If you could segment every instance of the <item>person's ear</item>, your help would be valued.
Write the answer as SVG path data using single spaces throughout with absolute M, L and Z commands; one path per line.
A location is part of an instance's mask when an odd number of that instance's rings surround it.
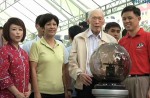
M 89 19 L 86 20 L 87 24 L 90 24 Z
M 37 24 L 35 26 L 37 29 L 39 25 Z
M 45 29 L 43 28 L 45 27 L 41 27 L 42 31 L 44 32 Z
M 103 21 L 102 25 L 106 24 L 105 23 L 105 19 L 103 19 Z
M 141 17 L 139 15 L 138 18 L 139 22 L 141 19 Z

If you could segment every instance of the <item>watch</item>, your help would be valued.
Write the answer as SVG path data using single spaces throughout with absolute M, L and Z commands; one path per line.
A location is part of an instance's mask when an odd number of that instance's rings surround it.
M 82 73 L 80 72 L 78 72 L 77 75 L 77 77 Z

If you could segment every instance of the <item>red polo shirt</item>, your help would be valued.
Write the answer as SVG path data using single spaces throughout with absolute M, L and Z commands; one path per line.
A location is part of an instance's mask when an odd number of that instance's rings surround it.
M 137 33 L 136 36 L 132 37 L 128 34 L 119 41 L 119 44 L 125 48 L 128 52 L 130 56 L 132 62 L 131 71 L 130 69 L 130 74 L 150 74 L 150 33 L 146 32 L 141 28 L 140 29 Z

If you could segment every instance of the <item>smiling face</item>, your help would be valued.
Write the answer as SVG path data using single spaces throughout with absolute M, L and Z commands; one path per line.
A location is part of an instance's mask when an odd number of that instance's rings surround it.
M 57 29 L 58 27 L 56 22 L 53 18 L 52 20 L 47 22 L 44 27 L 44 35 L 48 37 L 54 37 L 57 31 Z
M 104 18 L 103 12 L 101 10 L 97 9 L 98 10 L 95 10 L 91 12 L 89 17 L 87 21 L 89 24 L 91 29 L 94 34 L 100 34 L 98 33 L 102 30 L 102 26 L 103 26 L 105 21 Z
M 12 43 L 14 43 L 18 44 L 20 41 L 21 43 L 21 41 L 23 37 L 23 31 L 22 27 L 14 24 L 11 24 L 9 30 L 9 35 L 11 39 Z
M 139 22 L 141 19 L 141 17 L 137 15 L 134 14 L 133 11 L 126 11 L 128 12 L 124 12 L 122 15 L 122 18 L 123 24 L 126 30 L 129 31 L 133 32 L 135 29 L 139 27 Z

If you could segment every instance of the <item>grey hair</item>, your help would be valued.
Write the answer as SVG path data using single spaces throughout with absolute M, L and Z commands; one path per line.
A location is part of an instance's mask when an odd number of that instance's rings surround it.
M 95 13 L 95 11 L 98 12 L 102 13 L 103 17 L 104 15 L 104 11 L 103 13 L 102 9 L 98 8 L 99 9 L 94 9 L 88 12 L 88 19 L 91 18 L 91 17 L 94 11 Z

